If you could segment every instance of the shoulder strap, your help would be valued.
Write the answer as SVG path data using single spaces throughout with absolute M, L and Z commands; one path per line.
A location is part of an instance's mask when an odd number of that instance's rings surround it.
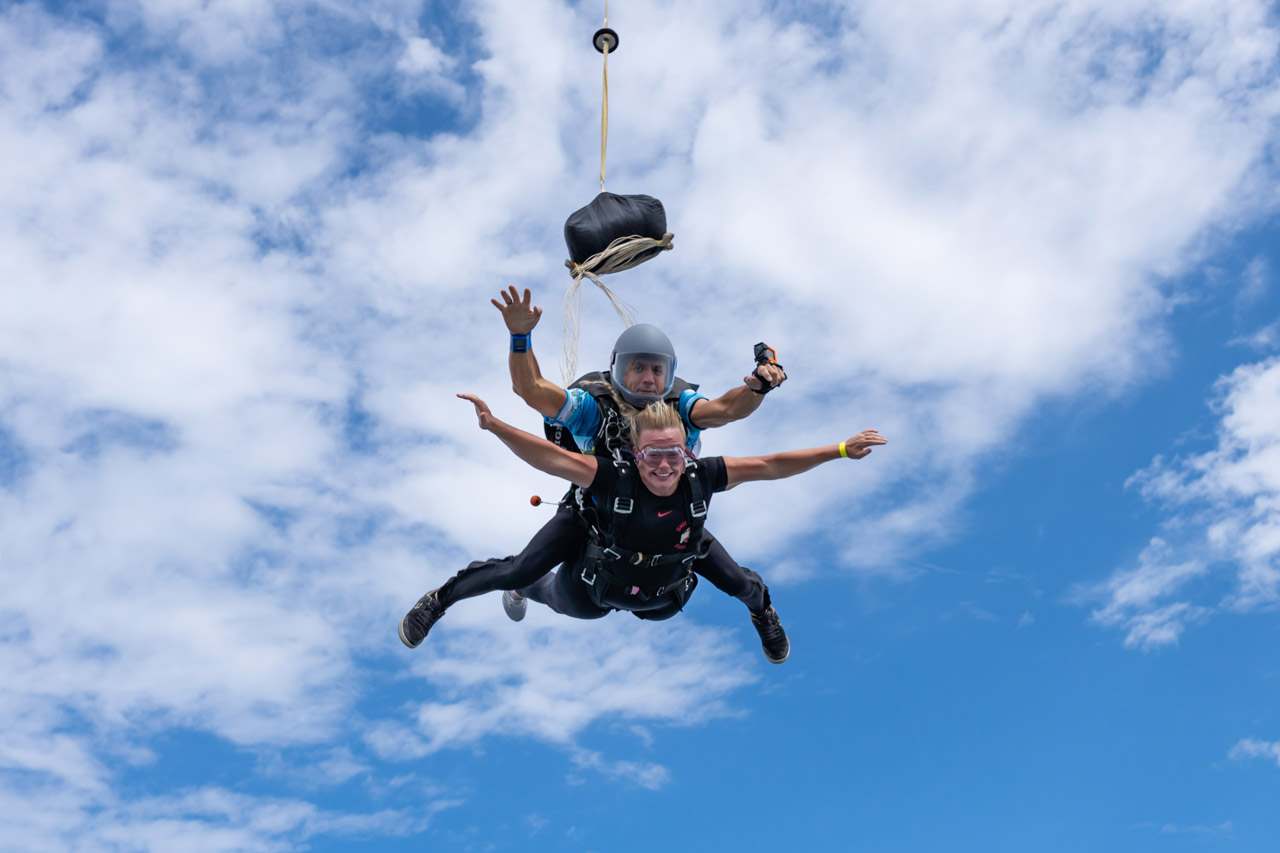
M 614 404 L 607 388 L 597 383 L 603 383 L 607 387 L 609 380 L 607 372 L 595 371 L 584 374 L 570 383 L 567 390 L 586 390 L 602 407 L 602 424 L 597 433 L 596 449 L 597 455 L 610 456 L 601 439 L 605 437 L 604 422 L 607 418 L 607 413 Z M 544 433 L 547 439 L 558 446 L 573 452 L 582 452 L 569 430 L 560 424 L 552 424 L 544 421 Z M 601 403 L 602 399 L 607 399 L 608 403 Z
M 685 475 L 682 479 L 685 489 L 685 495 L 688 506 L 690 529 L 690 541 L 695 549 L 701 540 L 702 533 L 707 513 L 707 485 L 701 465 L 695 461 L 686 467 Z
M 623 460 L 615 460 L 618 472 L 617 485 L 611 494 L 600 498 L 600 544 L 605 547 L 616 546 L 623 537 L 633 516 L 638 485 L 638 474 L 633 463 Z M 690 530 L 689 540 L 696 548 L 701 539 L 707 513 L 707 484 L 700 467 L 695 463 L 686 468 L 681 484 L 687 507 Z
M 594 452 L 598 457 L 616 460 L 622 459 L 622 451 L 626 443 L 626 432 L 625 421 L 613 396 L 610 377 L 607 371 L 596 371 L 584 375 L 574 382 L 574 386 L 582 387 L 593 397 L 600 409 L 601 419 L 595 438 Z
M 615 546 L 624 535 L 634 513 L 638 474 L 633 464 L 625 460 L 610 460 L 616 467 L 617 477 L 616 485 L 610 494 L 597 496 L 599 544 L 605 547 Z M 601 459 L 598 464 L 606 464 L 606 460 Z
M 673 381 L 673 387 L 665 399 L 678 401 L 685 390 L 690 390 L 697 391 L 700 385 L 688 382 L 677 375 Z
M 628 438 L 625 421 L 613 395 L 610 374 L 606 371 L 593 371 L 578 378 L 568 387 L 584 389 L 596 400 L 601 412 L 601 421 L 595 437 L 594 451 L 597 456 L 616 460 L 621 458 Z M 673 387 L 664 400 L 678 409 L 680 398 L 685 390 L 697 390 L 698 386 L 676 377 L 673 382 Z M 558 444 L 562 443 L 550 434 L 555 428 L 547 425 L 548 438 Z M 560 444 L 572 450 L 578 449 L 572 442 L 572 437 L 566 434 L 566 438 L 571 445 Z

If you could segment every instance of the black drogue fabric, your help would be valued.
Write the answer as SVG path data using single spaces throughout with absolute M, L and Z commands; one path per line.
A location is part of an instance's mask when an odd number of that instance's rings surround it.
M 665 211 L 660 201 L 648 195 L 619 195 L 601 191 L 591 203 L 572 214 L 565 223 L 565 239 L 570 259 L 579 264 L 608 247 L 617 238 L 635 235 L 660 240 L 666 232 L 666 220 Z M 646 260 L 663 250 L 655 247 L 639 256 L 637 260 Z

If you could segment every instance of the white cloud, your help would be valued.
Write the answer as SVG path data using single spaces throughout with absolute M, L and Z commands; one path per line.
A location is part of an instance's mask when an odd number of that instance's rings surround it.
M 448 64 L 448 57 L 427 38 L 412 36 L 405 39 L 405 52 L 395 67 L 408 74 L 436 73 L 446 68 Z
M 1169 601 L 1170 597 L 1180 593 L 1189 582 L 1206 574 L 1209 567 L 1198 561 L 1171 563 L 1172 551 L 1164 540 L 1154 538 L 1140 555 L 1138 568 L 1119 570 L 1103 583 L 1077 593 L 1078 600 L 1103 600 L 1104 604 L 1092 612 L 1093 621 L 1107 627 L 1120 628 L 1126 632 L 1124 643 L 1126 647 L 1147 651 L 1178 642 L 1188 623 L 1203 620 L 1213 609 L 1194 605 L 1187 601 Z
M 498 604 L 490 596 L 453 607 L 433 632 L 430 645 L 415 656 L 414 669 L 438 688 L 440 698 L 420 705 L 414 726 L 380 723 L 368 740 L 384 759 L 412 760 L 444 747 L 457 746 L 493 736 L 531 736 L 554 743 L 569 744 L 590 725 L 648 720 L 669 725 L 691 725 L 734 713 L 721 697 L 756 679 L 724 632 L 677 621 L 648 623 L 620 613 L 599 621 L 569 622 L 538 606 L 519 627 L 503 624 L 495 631 L 491 623 Z M 743 609 L 743 630 L 750 624 Z
M 1276 762 L 1280 767 L 1280 742 L 1269 742 L 1245 737 L 1235 744 L 1229 753 L 1229 758 L 1233 760 L 1245 760 L 1257 758 L 1262 758 Z
M 1241 286 L 1236 298 L 1236 307 L 1238 312 L 1243 314 L 1254 308 L 1262 299 L 1270 288 L 1271 280 L 1273 276 L 1268 261 L 1263 257 L 1256 257 L 1246 268 Z
M 1187 623 L 1218 611 L 1248 612 L 1280 602 L 1280 356 L 1240 367 L 1218 381 L 1215 408 L 1220 415 L 1215 449 L 1171 460 L 1160 457 L 1129 481 L 1146 498 L 1168 509 L 1167 526 L 1176 543 L 1155 538 L 1141 556 L 1139 569 L 1119 571 L 1094 592 L 1107 601 L 1093 616 L 1101 624 L 1128 628 L 1126 644 L 1147 648 L 1175 641 Z M 1191 580 L 1211 575 L 1230 577 L 1231 587 L 1226 596 L 1186 588 Z
M 670 781 L 670 772 L 663 766 L 649 762 L 617 761 L 606 761 L 597 751 L 579 750 L 574 757 L 575 763 L 580 767 L 593 769 L 611 778 L 623 779 L 648 790 L 658 790 Z
M 88 796 L 53 791 L 38 785 L 19 788 L 0 786 L 0 826 L 5 827 L 5 839 L 21 839 L 23 850 L 112 849 L 147 851 L 183 850 L 222 851 L 274 851 L 294 849 L 317 836 L 402 836 L 422 831 L 432 814 L 457 803 L 441 799 L 414 813 L 389 810 L 365 814 L 341 814 L 320 809 L 307 802 L 283 798 L 258 798 L 212 786 L 126 802 L 111 794 Z
M 390 0 L 356 7 L 225 2 L 112 2 L 100 21 L 60 18 L 34 3 L 0 11 L 0 425 L 16 459 L 0 488 L 1 630 L 3 767 L 40 784 L 0 786 L 4 822 L 39 840 L 101 831 L 157 848 L 270 849 L 297 837 L 384 818 L 322 814 L 302 800 L 263 801 L 215 791 L 129 804 L 102 800 L 124 761 L 146 761 L 154 733 L 182 725 L 246 746 L 326 748 L 355 719 L 373 755 L 409 757 L 506 734 L 559 744 L 591 770 L 653 787 L 666 781 L 662 765 L 582 752 L 574 739 L 592 727 L 683 725 L 729 714 L 759 655 L 745 621 L 734 635 L 701 624 L 698 609 L 661 626 L 618 617 L 580 625 L 543 614 L 509 627 L 491 599 L 457 606 L 418 653 L 396 648 L 393 623 L 418 595 L 473 557 L 516 550 L 544 517 L 524 504 L 529 493 L 556 494 L 477 430 L 454 391 L 477 390 L 507 417 L 533 423 L 509 394 L 501 329 L 487 299 L 504 283 L 530 284 L 548 310 L 535 344 L 549 367 L 558 342 L 562 219 L 595 194 L 600 74 L 586 13 L 552 0 L 468 6 L 475 42 L 458 51 L 420 28 L 418 5 Z M 693 1 L 629 13 L 611 84 L 610 189 L 654 193 L 667 203 L 678 250 L 618 280 L 620 292 L 678 340 L 686 373 L 714 394 L 739 382 L 756 339 L 777 344 L 792 379 L 750 422 L 707 437 L 708 451 L 745 453 L 831 441 L 873 425 L 893 442 L 853 468 L 831 467 L 769 491 L 772 532 L 760 533 L 752 495 L 719 497 L 713 528 L 740 559 L 801 577 L 850 568 L 902 577 L 902 557 L 946 538 L 988 459 L 1045 397 L 1116 392 L 1161 367 L 1162 280 L 1207 252 L 1206 234 L 1247 220 L 1275 181 L 1264 162 L 1279 108 L 1265 3 L 1210 7 L 1148 3 L 999 4 L 925 11 L 883 1 L 831 12 L 822 24 L 779 18 L 773 5 Z M 1102 611 L 1141 645 L 1167 643 L 1197 611 L 1182 595 L 1197 571 L 1180 560 L 1119 579 Z M 1256 569 L 1233 599 L 1242 608 L 1274 594 L 1266 516 L 1241 514 L 1266 460 L 1236 447 L 1221 474 L 1238 512 L 1220 517 Z M 369 667 L 403 667 L 422 698 L 382 714 L 356 715 Z M 442 115 L 419 139 L 371 116 L 372 105 L 412 94 Z M 609 310 L 586 305 L 581 364 L 599 364 L 618 330 Z M 361 773 L 365 755 L 336 750 L 322 768 L 334 780 Z M 1213 490 L 1189 467 L 1170 475 L 1192 491 Z M 1230 430 L 1265 429 L 1261 403 Z
M 1183 825 L 1172 823 L 1167 823 L 1159 826 L 1159 833 L 1166 835 L 1188 835 L 1201 838 L 1224 837 L 1230 837 L 1234 830 L 1234 825 L 1232 821 L 1224 821 L 1223 823 L 1214 825 Z M 1142 828 L 1155 828 L 1153 824 L 1138 825 Z

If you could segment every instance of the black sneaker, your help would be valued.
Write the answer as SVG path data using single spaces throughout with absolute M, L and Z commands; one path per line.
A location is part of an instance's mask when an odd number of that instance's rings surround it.
M 415 648 L 424 640 L 432 626 L 445 613 L 445 608 L 440 604 L 436 594 L 438 590 L 432 590 L 423 596 L 402 619 L 399 625 L 399 637 L 408 648 Z
M 752 614 L 751 619 L 761 639 L 763 651 L 767 659 L 773 664 L 782 664 L 788 659 L 790 650 L 788 638 L 781 624 L 777 613 L 773 606 L 769 606 L 764 612 L 758 615 Z

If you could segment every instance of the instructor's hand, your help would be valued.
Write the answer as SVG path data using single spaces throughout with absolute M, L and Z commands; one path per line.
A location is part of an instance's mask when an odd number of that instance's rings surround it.
M 503 302 L 491 298 L 491 303 L 501 311 L 510 334 L 527 334 L 535 328 L 542 314 L 542 309 L 531 304 L 531 289 L 525 288 L 522 299 L 517 289 L 514 285 L 507 290 L 500 292 Z
M 486 403 L 475 395 L 459 393 L 457 396 L 472 403 L 475 408 L 476 414 L 478 418 L 479 425 L 482 430 L 489 430 L 492 424 L 495 419 Z
M 744 382 L 751 390 L 758 392 L 777 387 L 788 377 L 781 366 L 775 363 L 767 363 L 758 366 L 754 372 L 742 378 Z
M 870 453 L 873 446 L 888 444 L 887 440 L 879 434 L 877 430 L 867 429 L 848 439 L 845 443 L 848 457 L 854 459 L 861 459 Z

